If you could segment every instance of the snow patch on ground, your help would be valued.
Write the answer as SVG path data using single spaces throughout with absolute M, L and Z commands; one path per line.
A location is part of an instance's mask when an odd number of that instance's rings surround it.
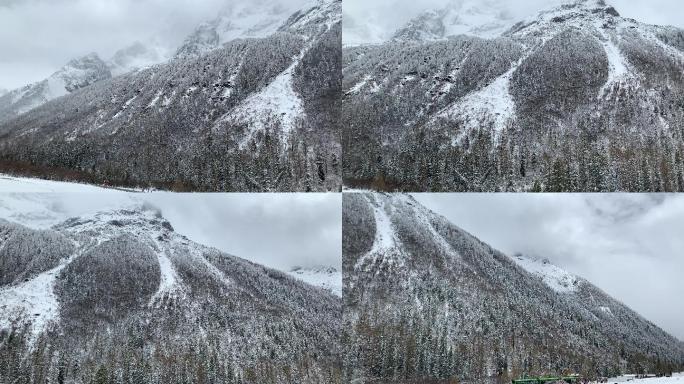
M 138 97 L 136 96 L 134 96 L 128 100 L 123 104 L 121 108 L 113 117 L 114 120 L 123 114 L 131 103 Z
M 390 217 L 388 215 L 385 210 L 386 209 L 384 203 L 379 199 L 375 199 L 375 204 L 371 203 L 374 211 L 376 226 L 375 239 L 370 253 L 375 253 L 390 249 L 395 247 L 395 236 Z
M 157 103 L 163 94 L 164 93 L 163 89 L 160 89 L 155 95 L 155 96 L 151 102 L 149 103 L 147 107 L 150 108 L 154 107 Z
M 179 283 L 180 279 L 171 261 L 166 254 L 159 242 L 155 241 L 158 247 L 156 251 L 158 261 L 160 268 L 160 281 L 158 289 L 150 300 L 150 306 L 162 301 L 168 297 L 176 297 L 179 292 L 182 293 L 182 287 Z
M 363 77 L 361 81 L 356 84 L 346 92 L 346 95 L 354 94 L 361 90 L 372 77 L 371 75 L 367 75 Z
M 397 266 L 401 266 L 403 262 L 398 256 L 402 255 L 397 245 L 397 241 L 394 229 L 389 215 L 385 209 L 392 209 L 392 204 L 384 204 L 387 199 L 385 196 L 376 194 L 366 194 L 365 197 L 373 211 L 375 220 L 376 228 L 374 241 L 371 250 L 365 255 L 357 260 L 355 268 L 360 268 L 365 265 L 376 265 L 380 259 L 380 263 Z
M 428 229 L 432 237 L 444 252 L 447 255 L 454 257 L 461 257 L 456 251 L 435 228 L 430 219 L 433 214 L 425 207 L 418 205 L 417 207 L 415 203 L 410 203 L 414 210 L 416 217 L 423 225 L 423 227 Z M 402 199 L 407 202 L 411 199 L 407 194 L 395 197 Z
M 265 129 L 275 118 L 280 124 L 283 136 L 287 138 L 295 126 L 297 121 L 303 117 L 304 113 L 303 103 L 293 86 L 293 78 L 294 72 L 300 61 L 309 48 L 307 47 L 294 57 L 291 65 L 262 90 L 250 96 L 234 109 L 221 118 L 218 123 L 228 122 L 237 124 L 244 123 L 248 124 L 248 131 L 241 143 L 241 147 L 245 147 L 256 133 Z
M 340 270 L 332 267 L 322 267 L 306 268 L 296 267 L 287 272 L 291 276 L 306 283 L 323 288 L 329 291 L 339 297 L 342 297 L 342 274 Z
M 104 191 L 111 191 L 111 189 L 104 188 L 92 185 L 70 182 L 66 182 L 46 180 L 36 178 L 16 177 L 4 174 L 0 174 L 0 193 L 56 193 L 87 192 L 100 193 Z
M 626 375 L 618 377 L 608 379 L 607 383 L 619 383 L 628 382 L 634 384 L 684 384 L 684 373 L 675 373 L 670 377 L 661 377 L 643 378 L 639 379 L 635 378 L 635 375 Z
M 445 118 L 451 120 L 464 120 L 464 129 L 454 140 L 454 144 L 460 143 L 471 131 L 492 124 L 494 137 L 498 137 L 504 130 L 508 122 L 515 119 L 516 114 L 515 103 L 509 89 L 512 75 L 522 61 L 522 59 L 510 68 L 507 72 L 495 79 L 492 83 L 477 91 L 469 94 L 457 102 L 436 115 L 436 118 Z
M 521 267 L 530 273 L 541 278 L 545 284 L 558 293 L 572 293 L 577 291 L 579 282 L 577 277 L 558 267 L 552 264 L 547 260 L 542 260 L 519 255 L 512 256 L 512 260 Z
M 0 288 L 0 329 L 9 328 L 15 321 L 22 322 L 29 321 L 33 340 L 59 318 L 59 303 L 54 292 L 56 278 L 68 264 L 81 254 L 76 253 L 56 267 L 37 276 L 30 280 L 17 285 Z
M 612 315 L 612 312 L 610 308 L 606 306 L 600 306 L 599 309 L 601 312 Z
M 194 247 L 189 249 L 190 253 L 204 264 L 211 273 L 221 282 L 227 287 L 231 287 L 235 285 L 230 279 L 226 277 L 224 273 L 205 258 L 203 250 Z

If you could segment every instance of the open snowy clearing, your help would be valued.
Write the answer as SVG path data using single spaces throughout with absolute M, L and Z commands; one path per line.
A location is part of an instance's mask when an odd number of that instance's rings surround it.
M 679 384 L 684 383 L 684 373 L 676 373 L 671 377 L 646 378 L 640 379 L 636 379 L 631 376 L 624 376 L 613 378 L 608 379 L 607 383 L 622 383 L 627 382 L 637 384 Z
M 70 192 L 96 192 L 100 193 L 104 191 L 108 191 L 117 192 L 115 190 L 94 185 L 80 183 L 46 180 L 37 178 L 17 177 L 4 174 L 0 174 L 0 193 L 44 193 L 57 192 L 61 193 Z

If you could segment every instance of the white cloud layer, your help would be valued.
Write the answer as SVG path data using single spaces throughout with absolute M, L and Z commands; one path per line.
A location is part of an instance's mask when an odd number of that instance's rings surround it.
M 360 44 L 379 43 L 390 38 L 394 32 L 423 11 L 442 8 L 451 2 L 461 0 L 423 0 L 419 1 L 409 0 L 343 0 L 344 23 L 343 38 L 345 44 Z M 655 0 L 645 1 L 623 0 L 606 0 L 613 6 L 625 17 L 633 18 L 640 21 L 652 24 L 672 25 L 684 28 L 684 19 L 680 16 L 684 11 L 684 3 L 679 0 Z M 497 8 L 504 9 L 516 20 L 522 20 L 543 9 L 556 6 L 568 0 L 487 0 L 494 4 L 499 3 Z
M 415 194 L 417 199 L 434 211 L 443 215 L 455 224 L 508 255 L 518 252 L 548 259 L 557 265 L 588 280 L 680 339 L 684 341 L 684 306 L 681 301 L 684 294 L 684 195 L 609 194 Z

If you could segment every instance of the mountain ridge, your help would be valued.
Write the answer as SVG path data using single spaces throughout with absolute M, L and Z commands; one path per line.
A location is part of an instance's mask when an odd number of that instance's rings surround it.
M 41 174 L 68 174 L 84 181 L 129 186 L 153 185 L 159 188 L 180 190 L 249 191 L 323 191 L 339 189 L 340 167 L 339 121 L 340 53 L 336 44 L 341 38 L 341 3 L 337 0 L 327 0 L 292 15 L 275 34 L 261 38 L 237 39 L 199 56 L 185 59 L 176 58 L 167 63 L 99 82 L 58 100 L 53 101 L 0 125 L 0 143 L 5 167 L 12 169 L 37 168 Z M 238 164 L 227 169 L 220 164 Z M 140 158 L 140 153 L 148 153 L 149 157 Z M 170 167 L 167 162 L 183 164 Z
M 570 285 L 557 284 L 565 279 L 550 280 L 533 268 L 497 251 L 423 206 L 410 196 L 351 193 L 343 197 L 343 253 L 345 306 L 344 337 L 349 343 L 344 365 L 346 377 L 351 380 L 386 382 L 411 382 L 415 380 L 468 380 L 478 382 L 495 382 L 521 376 L 575 372 L 587 377 L 609 377 L 616 373 L 680 369 L 684 361 L 684 344 L 584 279 L 573 278 Z
M 378 46 L 344 49 L 344 115 L 349 127 L 343 134 L 343 143 L 358 142 L 361 136 L 369 143 L 345 152 L 345 181 L 351 187 L 383 183 L 388 190 L 417 191 L 675 191 L 684 189 L 684 180 L 681 176 L 684 143 L 678 128 L 684 117 L 678 105 L 684 82 L 681 74 L 684 67 L 683 31 L 674 27 L 654 26 L 620 17 L 617 10 L 600 0 L 563 5 L 537 14 L 494 39 L 483 39 L 463 35 L 432 42 L 391 42 Z M 369 111 L 387 104 L 387 113 L 369 119 Z M 414 148 L 430 148 L 419 153 Z
M 137 208 L 101 212 L 70 219 L 47 230 L 38 231 L 0 221 L 0 265 L 6 266 L 14 254 L 28 263 L 10 263 L 18 269 L 11 273 L 15 277 L 0 287 L 3 309 L 0 324 L 0 358 L 5 362 L 12 362 L 28 350 L 48 362 L 44 366 L 3 364 L 2 377 L 20 377 L 27 372 L 54 380 L 59 375 L 76 380 L 105 369 L 109 378 L 126 380 L 125 364 L 142 358 L 148 365 L 134 368 L 144 382 L 159 380 L 172 383 L 187 379 L 200 381 L 206 374 L 224 382 L 283 382 L 294 377 L 306 383 L 335 382 L 338 349 L 340 299 L 324 290 L 299 281 L 284 273 L 196 244 L 176 232 L 154 207 L 142 206 Z M 80 365 L 80 370 L 59 371 L 61 363 Z M 207 355 L 213 356 L 212 365 L 200 369 Z M 58 351 L 63 355 L 57 362 L 50 356 Z M 164 351 L 178 352 L 176 360 Z M 289 366 L 289 374 L 282 371 L 282 366 Z M 140 349 L 129 343 L 140 343 Z

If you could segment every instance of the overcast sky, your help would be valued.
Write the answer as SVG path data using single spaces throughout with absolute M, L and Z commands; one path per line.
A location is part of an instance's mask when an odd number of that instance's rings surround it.
M 600 194 L 415 194 L 418 200 L 432 210 L 445 216 L 452 222 L 487 243 L 509 255 L 519 252 L 537 257 L 547 258 L 553 263 L 590 281 L 678 338 L 684 341 L 684 303 L 684 209 L 684 195 Z
M 179 194 L 162 192 L 147 194 L 124 193 L 112 190 L 103 190 L 96 193 L 0 193 L 0 217 L 15 222 L 35 228 L 47 228 L 68 218 L 105 210 L 128 208 L 147 202 L 160 209 L 163 215 L 172 225 L 176 231 L 199 243 L 217 248 L 230 254 L 278 269 L 287 270 L 294 266 L 332 266 L 341 269 L 341 196 L 337 194 Z
M 352 0 L 343 0 L 343 12 L 345 17 L 343 23 L 344 32 L 343 37 L 345 44 L 372 43 L 377 43 L 390 38 L 392 33 L 401 27 L 411 19 L 426 10 L 442 8 L 452 0 Z M 684 20 L 681 16 L 684 11 L 684 3 L 680 0 L 651 0 L 645 1 L 623 0 L 606 0 L 613 6 L 625 17 L 633 18 L 646 23 L 672 25 L 684 27 Z M 490 2 L 507 11 L 516 20 L 521 20 L 533 15 L 538 11 L 561 4 L 565 0 L 477 0 L 481 2 Z
M 296 265 L 307 267 L 316 266 L 333 266 L 341 270 L 341 194 L 201 194 L 181 195 L 169 193 L 151 194 L 144 199 L 159 207 L 177 231 L 200 243 L 218 248 L 234 255 L 279 269 L 287 269 Z
M 137 41 L 146 42 L 154 40 L 160 45 L 170 48 L 177 45 L 201 22 L 213 18 L 225 0 L 0 0 L 0 88 L 12 89 L 46 78 L 70 60 L 95 51 L 106 61 L 117 51 Z

